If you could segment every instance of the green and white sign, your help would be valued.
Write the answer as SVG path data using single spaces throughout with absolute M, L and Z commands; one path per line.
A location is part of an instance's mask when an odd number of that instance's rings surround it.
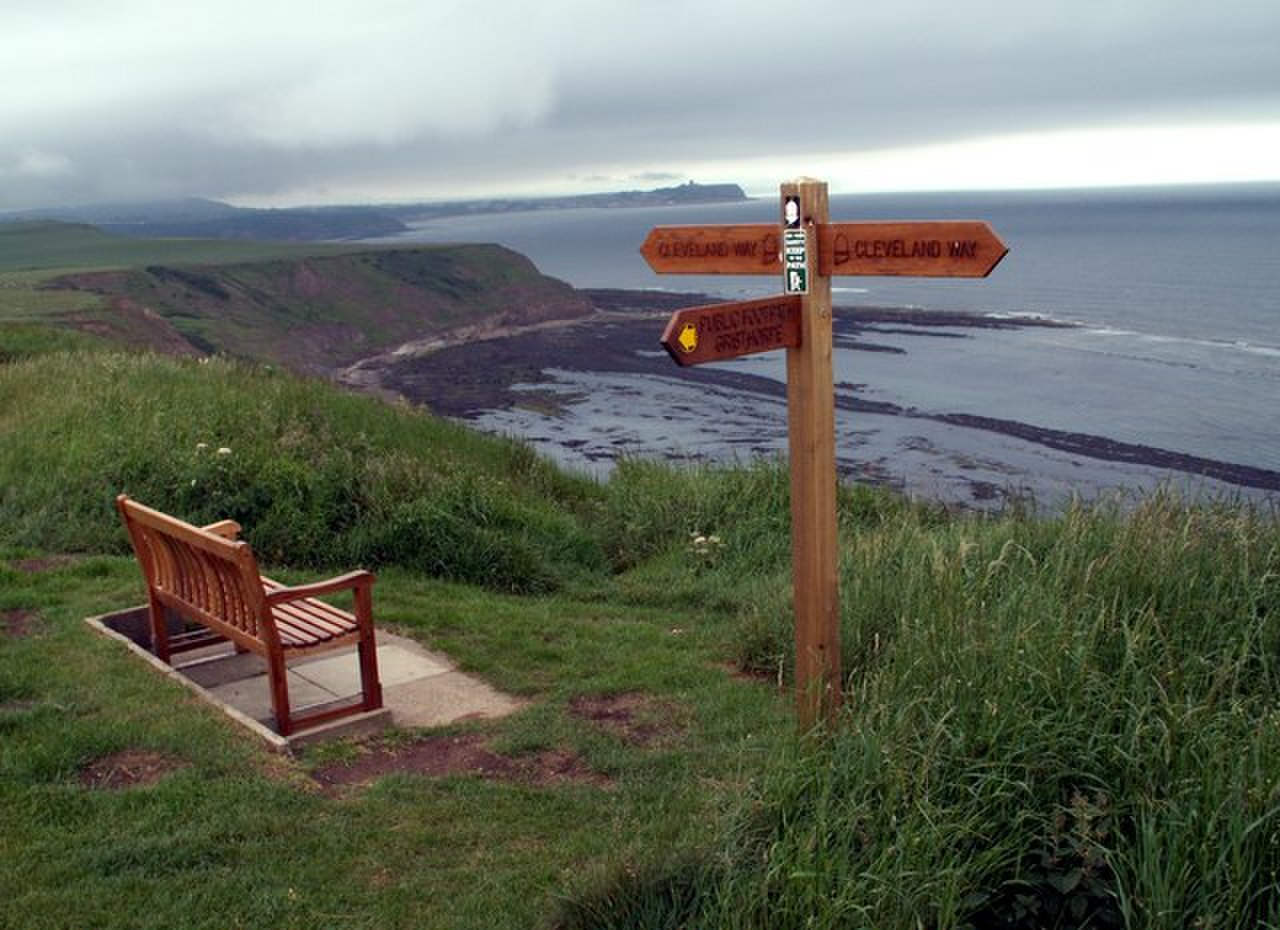
M 803 229 L 783 229 L 784 292 L 788 294 L 808 294 L 808 286 L 807 236 Z

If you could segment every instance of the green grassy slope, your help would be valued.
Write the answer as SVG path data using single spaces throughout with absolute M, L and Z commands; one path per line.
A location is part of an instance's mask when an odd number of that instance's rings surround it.
M 146 308 L 164 319 L 201 350 L 282 363 L 294 370 L 319 373 L 410 340 L 426 338 L 458 327 L 520 324 L 585 315 L 592 310 L 588 301 L 564 283 L 543 277 L 525 257 L 497 246 L 478 245 L 389 250 L 205 266 L 150 265 L 133 271 L 78 274 L 60 277 L 55 284 L 114 296 L 121 305 Z
M 786 470 L 776 466 L 682 470 L 630 461 L 604 486 L 566 476 L 520 447 L 312 382 L 243 364 L 36 348 L 0 367 L 0 548 L 15 554 L 125 551 L 109 502 L 122 489 L 195 521 L 235 516 L 269 562 L 379 569 L 388 616 L 502 686 L 533 699 L 531 710 L 497 732 L 514 751 L 570 744 L 624 785 L 614 798 L 577 786 L 541 790 L 388 778 L 359 799 L 334 803 L 255 774 L 249 754 L 221 726 L 84 637 L 74 618 L 138 596 L 126 558 L 92 557 L 43 582 L 0 564 L 0 610 L 34 612 L 46 634 L 0 641 L 0 828 L 0 883 L 23 891 L 0 901 L 0 923 L 43 908 L 50 925 L 168 925 L 182 909 L 188 925 L 304 926 L 342 914 L 351 926 L 554 926 L 562 928 L 817 928 L 1270 927 L 1280 925 L 1280 526 L 1276 514 L 1155 496 L 1130 507 L 1080 506 L 1052 516 L 957 514 L 869 489 L 843 488 L 839 498 L 845 711 L 830 733 L 794 742 L 777 735 L 784 698 L 725 673 L 726 661 L 771 683 L 787 678 L 792 661 Z M 663 695 L 691 724 L 670 751 L 649 752 L 603 740 L 568 712 L 573 694 L 633 691 Z M 76 785 L 79 765 L 128 744 L 163 748 L 195 763 L 191 773 L 122 801 L 92 796 Z M 344 868 L 369 878 L 337 890 L 327 877 Z M 168 897 L 170 879 L 212 892 Z M 465 850 L 464 863 L 434 855 L 443 847 Z M 173 832 L 176 810 L 192 829 Z
M 758 751 L 786 732 L 785 706 L 767 690 L 721 669 L 728 613 L 677 602 L 645 607 L 614 595 L 605 553 L 622 554 L 595 528 L 604 489 L 561 474 L 522 447 L 295 377 L 238 363 L 36 349 L 0 369 L 0 805 L 0 926 L 529 928 L 551 921 L 562 899 L 669 850 L 693 848 L 711 831 L 722 799 L 742 783 L 741 750 Z M 322 794 L 306 775 L 313 766 L 360 752 L 349 746 L 307 754 L 300 761 L 275 760 L 218 714 L 86 629 L 80 618 L 140 601 L 137 566 L 124 554 L 45 560 L 46 553 L 126 551 L 109 500 L 122 489 L 196 521 L 227 514 L 243 520 L 249 539 L 286 580 L 316 577 L 279 565 L 376 568 L 375 609 L 378 620 L 449 654 L 461 667 L 531 702 L 527 710 L 504 722 L 466 727 L 517 761 L 547 752 L 574 759 L 594 781 L 556 780 L 543 785 L 462 775 L 441 780 L 399 774 L 337 795 Z M 124 749 L 160 753 L 179 769 L 156 785 L 115 792 L 90 790 L 80 780 L 86 765 Z M 638 743 L 574 712 L 575 700 L 622 693 L 651 701 L 656 737 Z
M 593 485 L 564 477 L 515 443 L 491 439 L 419 412 L 332 390 L 321 383 L 220 360 L 196 362 L 141 355 L 81 353 L 43 355 L 0 367 L 0 536 L 13 543 L 58 551 L 125 551 L 111 500 L 121 491 L 197 522 L 233 517 L 248 527 L 248 537 L 270 561 L 333 567 L 352 561 L 405 565 L 435 574 L 517 590 L 543 589 L 603 565 L 603 553 L 570 515 L 592 503 Z
M 496 246 L 390 248 L 187 240 L 136 240 L 109 235 L 91 227 L 59 223 L 0 224 L 0 353 L 10 324 L 70 329 L 91 334 L 115 345 L 145 348 L 173 354 L 220 353 L 281 364 L 307 373 L 322 373 L 406 342 L 464 327 L 486 328 L 584 316 L 592 311 L 589 301 L 564 283 L 542 276 L 524 256 Z

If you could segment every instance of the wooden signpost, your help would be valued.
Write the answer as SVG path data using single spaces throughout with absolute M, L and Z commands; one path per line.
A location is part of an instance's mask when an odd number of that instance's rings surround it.
M 968 221 L 830 222 L 826 182 L 802 178 L 781 186 L 781 225 L 658 226 L 650 232 L 640 251 L 655 272 L 679 274 L 782 274 L 783 296 L 691 308 L 674 313 L 660 342 L 680 366 L 716 361 L 786 347 L 792 522 L 797 711 L 801 728 L 807 730 L 821 720 L 831 720 L 841 701 L 841 690 L 831 292 L 831 275 L 985 277 L 1008 251 L 986 223 Z

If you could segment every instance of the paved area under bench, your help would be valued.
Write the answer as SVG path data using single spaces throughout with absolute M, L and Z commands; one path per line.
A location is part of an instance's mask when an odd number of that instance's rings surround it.
M 384 710 L 343 718 L 285 739 L 275 732 L 265 662 L 255 654 L 237 653 L 228 643 L 180 655 L 176 667 L 167 667 L 150 652 L 145 607 L 87 619 L 90 624 L 107 635 L 122 640 L 165 673 L 188 685 L 277 748 L 287 748 L 321 740 L 356 735 L 390 725 L 401 727 L 435 727 L 468 720 L 493 719 L 508 715 L 525 704 L 458 670 L 447 656 L 426 649 L 414 640 L 379 629 L 377 633 L 379 672 L 383 688 Z M 288 675 L 291 702 L 296 709 L 342 700 L 360 693 L 359 675 L 354 646 L 290 665 Z

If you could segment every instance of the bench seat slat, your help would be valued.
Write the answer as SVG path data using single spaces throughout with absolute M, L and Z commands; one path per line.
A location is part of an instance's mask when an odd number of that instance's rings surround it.
M 283 646 L 292 647 L 322 643 L 341 638 L 357 631 L 357 625 L 353 616 L 350 623 L 342 627 L 321 628 L 299 621 L 296 616 L 282 615 L 281 607 L 273 608 L 273 618 Z
M 330 612 L 326 612 L 322 609 L 329 606 L 316 603 L 294 602 L 287 605 L 278 605 L 273 608 L 273 616 L 287 620 L 297 627 L 310 630 L 319 637 L 339 635 L 353 628 L 355 620 L 336 608 L 329 607 Z
M 322 601 L 309 598 L 271 607 L 272 615 L 278 626 L 283 622 L 299 633 L 322 641 L 346 634 L 356 628 L 356 618 L 348 612 Z M 264 578 L 264 586 L 268 593 L 285 586 L 273 581 L 269 583 Z
M 309 598 L 272 606 L 273 615 L 290 617 L 299 624 L 314 627 L 320 633 L 335 633 L 348 629 L 354 618 L 350 613 L 320 600 Z

